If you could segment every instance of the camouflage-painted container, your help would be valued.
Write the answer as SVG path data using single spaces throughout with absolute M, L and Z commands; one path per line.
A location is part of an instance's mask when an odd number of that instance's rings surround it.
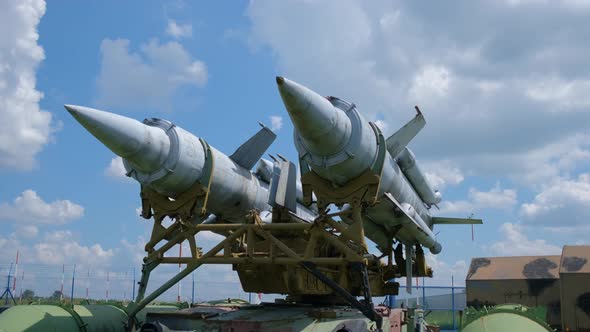
M 561 299 L 561 305 L 562 329 L 565 331 L 590 331 L 590 246 L 564 246 L 562 253 L 560 265 Z
M 480 308 L 484 305 L 488 306 L 509 303 L 515 303 L 531 307 L 537 307 L 542 306 L 547 308 L 547 315 L 546 320 L 551 326 L 560 327 L 561 323 L 559 269 L 560 256 L 522 256 L 518 257 L 505 257 L 473 258 L 466 279 L 466 285 L 467 305 Z

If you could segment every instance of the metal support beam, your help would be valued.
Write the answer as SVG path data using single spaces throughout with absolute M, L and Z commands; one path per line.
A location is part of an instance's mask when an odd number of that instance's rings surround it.
M 346 300 L 350 305 L 363 313 L 367 318 L 376 323 L 377 331 L 382 331 L 383 318 L 375 311 L 372 303 L 369 286 L 368 285 L 368 276 L 365 264 L 359 263 L 351 263 L 351 267 L 363 274 L 363 292 L 365 296 L 365 303 L 362 303 L 355 297 L 333 280 L 328 277 L 317 269 L 316 265 L 308 261 L 304 261 L 300 263 L 303 268 L 329 287 L 337 294 Z

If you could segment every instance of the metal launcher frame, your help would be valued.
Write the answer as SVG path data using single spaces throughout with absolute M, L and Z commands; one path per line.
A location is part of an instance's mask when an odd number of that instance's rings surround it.
M 207 204 L 211 181 L 214 175 L 213 153 L 206 141 L 201 140 L 206 152 L 206 160 L 202 178 L 189 189 L 173 200 L 146 187 L 141 187 L 142 217 L 155 219 L 150 240 L 145 246 L 146 253 L 137 298 L 126 307 L 130 318 L 128 326 L 132 327 L 135 314 L 200 266 L 206 264 L 231 264 L 238 273 L 244 291 L 251 292 L 288 294 L 287 301 L 330 304 L 350 304 L 381 326 L 382 318 L 374 309 L 371 296 L 397 295 L 399 284 L 390 280 L 404 274 L 403 268 L 393 265 L 393 247 L 388 253 L 388 264 L 381 263 L 380 258 L 368 254 L 364 236 L 362 210 L 376 203 L 386 151 L 385 139 L 377 127 L 371 124 L 377 134 L 379 151 L 377 161 L 373 167 L 345 186 L 337 189 L 313 172 L 304 161 L 300 159 L 304 204 L 312 204 L 312 192 L 316 194 L 319 216 L 311 223 L 305 222 L 283 207 L 274 205 L 272 223 L 262 223 L 258 211 L 252 210 L 242 223 L 203 223 L 207 215 Z M 182 270 L 150 294 L 146 295 L 147 286 L 151 272 L 160 264 L 187 264 Z M 226 237 L 205 253 L 197 245 L 195 237 L 200 231 L 212 231 Z M 186 240 L 189 244 L 191 257 L 173 257 L 165 255 L 176 245 L 180 245 Z M 346 203 L 351 205 L 351 210 L 330 214 L 326 212 L 329 204 L 341 205 Z M 333 218 L 345 213 L 351 215 L 353 222 L 349 225 Z M 162 222 L 167 216 L 173 223 L 166 228 Z M 363 296 L 365 301 L 358 301 L 356 296 Z M 392 241 L 395 234 L 390 234 Z

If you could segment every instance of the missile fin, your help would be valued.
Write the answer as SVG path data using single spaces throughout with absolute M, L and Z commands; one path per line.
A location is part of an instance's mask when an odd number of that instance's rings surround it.
M 426 225 L 417 221 L 416 218 L 412 217 L 409 213 L 408 215 L 407 209 L 402 205 L 406 205 L 406 203 L 402 204 L 398 202 L 392 194 L 387 192 L 385 196 L 389 202 L 393 203 L 394 207 L 402 213 L 404 217 L 408 218 L 418 229 L 426 233 L 427 232 L 431 232 L 430 228 Z M 410 206 L 411 207 L 412 206 L 408 204 L 408 206 Z
M 426 123 L 425 119 L 421 112 L 418 109 L 416 116 L 392 135 L 386 140 L 387 148 L 388 151 L 392 157 L 396 157 L 409 143 L 425 125 Z
M 464 218 L 460 218 L 438 217 L 432 217 L 432 220 L 433 224 L 443 224 L 447 225 L 454 224 L 483 224 L 483 223 L 482 219 Z
M 230 157 L 230 158 L 239 165 L 249 170 L 250 170 L 263 155 L 276 138 L 276 134 L 266 127 L 263 127 L 253 136 L 239 147 Z
M 286 161 L 280 161 L 275 163 L 272 180 L 271 179 L 269 194 L 269 205 L 273 206 L 277 205 L 282 206 L 293 212 L 297 212 L 296 181 L 297 180 L 296 173 L 296 167 L 292 162 Z

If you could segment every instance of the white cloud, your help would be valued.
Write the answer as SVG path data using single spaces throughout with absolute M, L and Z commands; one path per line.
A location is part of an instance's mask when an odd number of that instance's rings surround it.
M 11 0 L 0 2 L 0 22 L 2 22 L 2 33 L 0 37 L 0 168 L 31 169 L 35 164 L 35 157 L 50 140 L 54 129 L 51 124 L 52 118 L 51 113 L 41 110 L 39 104 L 43 94 L 36 89 L 36 70 L 38 65 L 44 58 L 44 51 L 38 44 L 38 36 L 37 27 L 41 18 L 45 12 L 45 2 L 32 0 L 28 1 Z
M 452 214 L 462 213 L 464 214 L 477 213 L 479 210 L 486 209 L 511 210 L 517 203 L 517 193 L 515 189 L 502 189 L 498 183 L 496 186 L 487 191 L 480 191 L 474 188 L 470 188 L 468 195 L 468 200 L 452 201 L 445 201 L 441 203 L 440 208 L 441 213 Z
M 34 225 L 21 225 L 17 228 L 16 232 L 19 237 L 27 239 L 34 238 L 38 235 L 38 228 Z
M 464 181 L 464 177 L 462 171 L 450 161 L 444 160 L 445 161 L 433 162 L 429 162 L 424 164 L 424 172 L 429 182 L 434 189 L 441 190 L 448 185 L 455 185 L 459 184 Z
M 467 263 L 463 260 L 459 260 L 451 264 L 447 263 L 440 259 L 440 256 L 434 255 L 428 253 L 425 255 L 427 264 L 433 269 L 433 278 L 428 280 L 428 284 L 443 285 L 451 285 L 452 279 L 454 279 L 455 286 L 460 285 L 464 282 L 467 270 Z
M 114 178 L 132 182 L 131 178 L 129 178 L 126 174 L 127 172 L 123 164 L 123 161 L 121 157 L 117 156 L 110 161 L 109 165 L 105 170 L 105 175 Z
M 107 266 L 111 261 L 115 253 L 112 249 L 104 250 L 101 245 L 97 244 L 86 246 L 79 244 L 74 238 L 73 234 L 69 231 L 57 231 L 46 234 L 44 241 L 38 243 L 34 245 L 34 254 L 37 261 L 53 265 L 66 263 L 71 264 L 77 263 L 90 264 L 94 266 Z
M 548 227 L 564 227 L 585 226 L 590 218 L 590 211 L 588 208 L 590 205 L 590 172 L 579 175 L 577 179 L 569 179 L 561 178 L 557 179 L 543 188 L 540 193 L 535 196 L 531 203 L 522 204 L 520 211 L 523 220 L 526 224 L 538 226 L 542 225 Z
M 271 126 L 271 130 L 276 131 L 281 129 L 283 125 L 283 118 L 280 116 L 276 116 L 272 115 L 274 116 L 270 116 Z
M 136 238 L 136 242 L 130 242 L 126 239 L 121 239 L 121 244 L 124 250 L 125 254 L 129 256 L 129 260 L 131 261 L 134 266 L 139 266 L 143 263 L 143 259 L 146 254 L 145 249 L 145 245 L 147 241 L 144 237 L 141 236 Z
M 561 247 L 553 245 L 542 239 L 537 239 L 531 240 L 524 234 L 523 227 L 519 225 L 510 223 L 504 223 L 501 227 L 502 239 L 489 246 L 489 250 L 495 255 L 506 256 L 535 255 L 559 255 L 561 252 Z
M 419 104 L 421 101 L 445 97 L 448 95 L 451 81 L 451 74 L 448 69 L 443 66 L 426 65 L 419 70 L 415 75 L 412 81 L 412 84 L 409 90 L 409 99 L 415 103 Z
M 0 203 L 0 220 L 7 220 L 21 223 L 44 224 L 64 224 L 82 217 L 84 213 L 83 207 L 68 200 L 57 200 L 50 203 L 45 202 L 34 190 L 26 190 L 11 203 Z
M 387 122 L 383 120 L 379 119 L 374 122 L 375 124 L 381 131 L 386 138 L 388 137 L 388 134 L 389 126 Z
M 183 46 L 176 42 L 160 43 L 156 38 L 141 46 L 139 52 L 132 52 L 129 48 L 129 41 L 125 39 L 104 39 L 101 44 L 101 69 L 97 80 L 98 92 L 98 102 L 107 107 L 132 107 L 139 108 L 143 107 L 166 108 L 171 99 L 180 87 L 184 86 L 203 87 L 207 81 L 207 66 L 201 61 L 193 58 Z
M 566 81 L 558 78 L 550 78 L 542 81 L 531 83 L 526 92 L 526 95 L 533 100 L 543 103 L 549 103 L 556 107 L 555 111 L 584 109 L 590 106 L 590 96 L 588 92 L 590 89 L 590 79 Z
M 192 25 L 190 24 L 178 24 L 177 22 L 173 20 L 169 20 L 168 23 L 166 30 L 166 33 L 174 38 L 179 39 L 188 37 L 192 37 Z
M 65 264 L 70 265 L 74 264 L 91 265 L 96 267 L 100 266 L 105 267 L 112 263 L 115 256 L 116 249 L 105 249 L 99 244 L 86 245 L 80 244 L 73 233 L 68 230 L 61 230 L 45 233 L 43 238 L 34 243 L 30 243 L 13 235 L 9 237 L 0 237 L 0 255 L 8 260 L 12 259 L 18 250 L 20 254 L 20 261 L 25 264 L 25 268 L 30 279 L 36 272 L 33 266 L 27 268 L 27 264 L 34 264 L 38 266 L 40 264 L 57 265 Z
M 403 123 L 413 104 L 419 104 L 429 124 L 413 142 L 412 148 L 422 160 L 452 160 L 457 168 L 469 176 L 498 175 L 534 185 L 567 171 L 559 166 L 569 148 L 542 156 L 536 152 L 554 150 L 553 145 L 590 131 L 590 112 L 576 111 L 586 109 L 590 102 L 586 93 L 590 79 L 590 48 L 579 31 L 587 31 L 588 12 L 572 13 L 573 3 L 544 1 L 532 8 L 493 2 L 426 5 L 414 2 L 297 1 L 263 2 L 252 1 L 246 13 L 252 22 L 248 42 L 256 47 L 267 47 L 273 54 L 280 73 L 312 88 L 321 94 L 338 96 L 355 103 L 367 119 L 379 118 L 391 125 Z M 549 20 L 560 23 L 561 29 L 553 29 L 545 24 Z M 586 150 L 580 140 L 579 151 Z M 311 50 L 302 56 L 301 49 Z

